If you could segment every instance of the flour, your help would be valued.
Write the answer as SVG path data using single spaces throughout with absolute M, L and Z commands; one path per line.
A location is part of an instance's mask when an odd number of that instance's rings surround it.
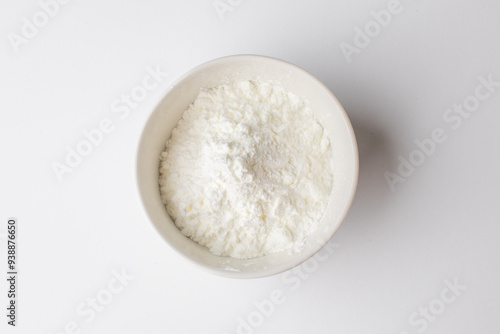
M 314 117 L 306 101 L 276 85 L 253 81 L 242 81 L 201 91 L 195 101 L 183 114 L 166 145 L 166 150 L 160 155 L 160 190 L 162 200 L 175 223 L 182 233 L 210 250 L 213 254 L 243 259 L 261 256 L 285 250 L 300 250 L 308 235 L 316 228 L 325 208 L 332 189 L 332 170 L 330 141 L 323 128 Z

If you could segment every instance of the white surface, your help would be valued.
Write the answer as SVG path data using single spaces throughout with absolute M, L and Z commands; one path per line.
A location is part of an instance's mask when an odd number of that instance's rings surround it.
M 500 225 L 499 193 L 500 135 L 498 131 L 500 89 L 484 102 L 456 131 L 442 119 L 445 111 L 475 92 L 479 77 L 491 74 L 500 82 L 499 2 L 494 0 L 464 1 L 401 0 L 403 10 L 348 64 L 338 45 L 353 42 L 356 27 L 371 21 L 370 11 L 387 8 L 387 1 L 244 1 L 220 20 L 210 1 L 71 1 L 16 54 L 6 37 L 9 32 L 20 33 L 23 16 L 31 16 L 40 9 L 37 1 L 2 2 L 0 14 L 0 85 L 1 99 L 0 146 L 3 156 L 1 167 L 1 231 L 5 234 L 6 218 L 15 215 L 20 223 L 19 327 L 7 328 L 5 315 L 1 315 L 1 333 L 57 333 L 74 320 L 85 333 L 236 333 L 239 317 L 258 316 L 254 303 L 265 299 L 284 300 L 254 333 L 416 333 L 424 325 L 412 326 L 407 318 L 430 304 L 439 308 L 442 290 L 451 299 L 444 281 L 456 279 L 467 288 L 429 324 L 424 333 L 498 333 L 500 329 Z M 149 112 L 172 81 L 190 68 L 216 57 L 239 53 L 256 53 L 280 58 L 301 66 L 323 81 L 338 97 L 352 120 L 359 141 L 361 170 L 358 190 L 351 212 L 333 240 L 333 254 L 310 264 L 308 275 L 288 273 L 264 279 L 242 281 L 217 277 L 198 270 L 174 253 L 154 231 L 141 208 L 134 183 L 134 159 L 139 133 Z M 80 131 L 96 127 L 103 118 L 111 118 L 116 126 L 99 147 L 59 184 L 50 163 L 64 160 L 66 146 L 74 147 L 83 137 Z M 407 158 L 416 147 L 413 141 L 429 137 L 434 128 L 443 128 L 448 139 L 392 193 L 383 174 L 397 171 L 399 154 Z M 157 65 L 171 73 L 160 86 L 149 93 L 146 99 L 123 120 L 110 111 L 110 104 L 142 82 L 147 67 Z M 113 277 L 112 271 L 124 269 L 135 277 L 90 323 L 75 310 L 86 299 L 101 294 Z M 6 280 L 0 280 L 0 304 L 6 304 Z M 5 268 L 5 244 L 2 240 L 1 267 Z

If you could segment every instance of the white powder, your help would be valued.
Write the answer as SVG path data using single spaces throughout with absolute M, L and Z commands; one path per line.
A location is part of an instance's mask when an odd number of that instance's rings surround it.
M 307 236 L 316 228 L 325 208 L 332 189 L 332 171 L 330 142 L 323 128 L 315 119 L 306 101 L 276 85 L 252 81 L 243 81 L 201 91 L 191 106 L 185 111 L 167 143 L 165 152 L 160 155 L 160 187 L 162 201 L 181 232 L 217 255 L 246 259 L 265 255 L 285 250 L 300 250 Z

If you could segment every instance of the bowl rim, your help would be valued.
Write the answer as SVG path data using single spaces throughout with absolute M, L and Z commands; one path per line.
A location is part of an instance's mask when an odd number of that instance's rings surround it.
M 230 278 L 248 279 L 249 278 L 262 278 L 276 275 L 297 267 L 307 261 L 319 252 L 334 236 L 342 224 L 351 208 L 356 192 L 359 179 L 359 152 L 356 137 L 350 120 L 344 108 L 338 99 L 329 88 L 313 75 L 301 67 L 281 59 L 273 57 L 254 54 L 235 54 L 212 59 L 205 62 L 192 68 L 177 78 L 170 86 L 168 90 L 164 92 L 152 109 L 150 110 L 146 120 L 141 129 L 139 140 L 137 143 L 135 155 L 135 181 L 137 193 L 141 206 L 149 221 L 156 231 L 158 236 L 176 253 L 198 268 L 215 275 Z M 162 104 L 165 99 L 172 91 L 177 86 L 194 73 L 199 72 L 205 68 L 232 59 L 245 59 L 250 60 L 255 59 L 276 62 L 292 68 L 304 74 L 321 87 L 333 99 L 341 114 L 347 128 L 353 152 L 353 179 L 351 187 L 344 206 L 342 214 L 339 218 L 336 228 L 332 230 L 331 235 L 325 237 L 322 243 L 312 249 L 312 251 L 307 256 L 285 268 L 275 268 L 271 267 L 263 270 L 252 272 L 233 271 L 218 269 L 197 261 L 188 256 L 175 247 L 167 240 L 163 236 L 159 229 L 154 222 L 147 208 L 140 183 L 139 166 L 140 162 L 139 157 L 146 130 L 151 121 L 151 117 Z

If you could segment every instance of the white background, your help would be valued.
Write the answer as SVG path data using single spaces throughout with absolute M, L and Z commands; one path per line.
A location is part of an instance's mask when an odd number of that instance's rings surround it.
M 82 333 L 237 333 L 240 319 L 259 318 L 254 303 L 269 299 L 274 288 L 282 292 L 285 298 L 257 328 L 239 328 L 240 333 L 478 333 L 500 333 L 500 131 L 500 87 L 455 129 L 442 118 L 446 111 L 475 93 L 479 75 L 500 82 L 500 3 L 495 0 L 401 0 L 401 12 L 348 62 L 340 47 L 342 42 L 353 45 L 356 27 L 363 29 L 373 18 L 370 12 L 388 8 L 388 1 L 323 0 L 233 1 L 232 9 L 219 16 L 211 0 L 70 1 L 15 53 L 8 33 L 22 35 L 23 17 L 30 19 L 41 10 L 37 1 L 2 1 L 0 13 L 0 147 L 2 154 L 0 179 L 1 271 L 6 272 L 5 230 L 8 216 L 19 218 L 19 268 L 18 327 L 6 326 L 7 283 L 3 278 L 0 284 L 0 333 L 64 333 L 67 325 L 74 322 Z M 180 74 L 213 58 L 240 53 L 260 54 L 280 58 L 305 68 L 329 87 L 345 107 L 358 137 L 361 169 L 357 194 L 351 211 L 332 241 L 339 246 L 325 262 L 310 266 L 308 276 L 297 276 L 298 271 L 257 280 L 236 280 L 217 277 L 197 269 L 173 252 L 154 230 L 141 207 L 135 185 L 135 154 L 140 132 L 151 110 Z M 59 183 L 51 164 L 64 161 L 68 147 L 74 148 L 84 138 L 81 131 L 96 128 L 104 117 L 113 121 L 114 129 L 92 153 Z M 392 192 L 383 173 L 398 173 L 399 155 L 406 159 L 418 148 L 414 142 L 429 137 L 434 128 L 442 128 L 448 138 Z M 170 73 L 127 118 L 120 119 L 109 106 L 140 83 L 151 66 Z M 113 269 L 135 277 L 92 320 L 77 313 L 78 306 L 102 292 L 113 278 Z M 439 301 L 449 279 L 466 288 L 448 305 Z M 427 320 L 418 314 L 431 305 L 438 314 Z M 408 319 L 417 312 L 418 326 Z

